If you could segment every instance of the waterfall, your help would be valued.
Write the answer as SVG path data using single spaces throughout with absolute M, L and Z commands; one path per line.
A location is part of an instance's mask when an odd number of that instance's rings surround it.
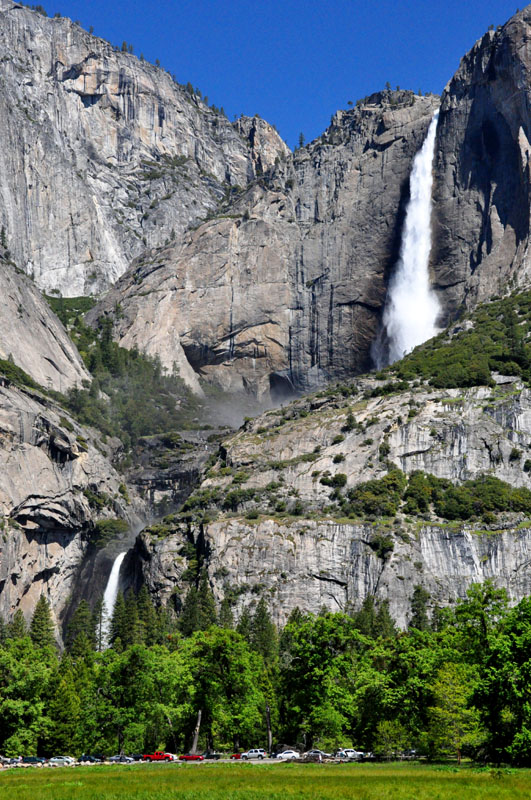
M 430 287 L 428 266 L 431 247 L 431 219 L 432 167 L 436 130 L 439 112 L 437 111 L 431 121 L 425 141 L 415 157 L 410 178 L 410 198 L 407 209 L 399 259 L 395 274 L 390 282 L 383 318 L 383 333 L 375 347 L 373 353 L 376 366 L 380 368 L 401 358 L 415 347 L 435 335 L 438 331 L 436 324 L 440 309 L 439 302 Z
M 111 622 L 115 604 L 118 593 L 120 568 L 127 552 L 125 551 L 118 554 L 114 561 L 104 594 L 103 602 L 104 604 L 104 619 L 102 627 L 102 637 L 104 646 L 108 646 L 109 642 Z

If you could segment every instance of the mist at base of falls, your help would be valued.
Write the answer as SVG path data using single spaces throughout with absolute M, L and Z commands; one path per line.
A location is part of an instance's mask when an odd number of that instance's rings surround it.
M 407 208 L 399 260 L 395 273 L 390 283 L 382 321 L 382 331 L 373 348 L 373 358 L 377 368 L 381 368 L 398 360 L 417 346 L 438 333 L 437 320 L 441 311 L 436 295 L 430 288 L 429 269 L 429 259 L 431 247 L 431 200 L 433 179 L 432 170 L 436 131 L 439 114 L 438 110 L 431 121 L 425 141 L 415 157 L 410 178 L 410 198 Z

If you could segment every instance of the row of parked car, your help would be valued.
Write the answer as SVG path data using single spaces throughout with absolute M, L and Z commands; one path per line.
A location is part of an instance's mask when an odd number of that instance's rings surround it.
M 179 755 L 165 751 L 155 751 L 149 754 L 135 753 L 128 755 L 122 753 L 107 757 L 101 754 L 82 754 L 76 763 L 99 763 L 108 762 L 113 763 L 156 762 L 220 760 L 227 757 L 231 760 L 240 760 L 245 761 L 254 759 L 262 760 L 267 758 L 285 760 L 294 760 L 304 758 L 308 760 L 321 760 L 329 758 L 358 761 L 373 759 L 372 753 L 366 753 L 351 748 L 347 748 L 330 753 L 317 749 L 313 749 L 303 753 L 293 749 L 284 749 L 278 752 L 272 752 L 270 756 L 263 748 L 252 748 L 243 752 L 235 752 L 228 756 L 216 751 L 206 751 L 202 753 L 187 753 Z M 70 766 L 75 764 L 76 760 L 70 756 L 57 756 L 47 759 L 36 756 L 30 756 L 14 758 L 7 758 L 0 756 L 0 764 L 7 766 L 19 766 L 29 765 L 42 766 L 46 764 L 52 766 Z

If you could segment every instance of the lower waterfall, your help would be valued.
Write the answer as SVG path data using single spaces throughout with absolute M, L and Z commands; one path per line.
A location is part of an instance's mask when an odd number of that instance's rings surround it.
M 105 589 L 103 601 L 104 603 L 104 619 L 102 627 L 102 637 L 104 647 L 108 647 L 111 630 L 111 625 L 112 617 L 116 600 L 118 594 L 120 569 L 123 561 L 126 555 L 126 551 L 118 554 L 114 561 L 108 581 Z
M 437 111 L 431 121 L 425 141 L 415 157 L 410 178 L 410 198 L 407 208 L 399 260 L 395 273 L 390 282 L 383 318 L 383 331 L 373 349 L 373 356 L 376 366 L 380 368 L 396 361 L 438 332 L 437 324 L 440 308 L 437 298 L 430 287 L 429 272 L 429 258 L 431 247 L 432 166 L 435 144 L 435 138 L 439 112 Z

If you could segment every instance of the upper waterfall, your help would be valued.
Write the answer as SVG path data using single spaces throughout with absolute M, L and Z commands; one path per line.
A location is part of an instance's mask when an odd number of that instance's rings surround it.
M 399 259 L 396 271 L 390 282 L 383 318 L 383 335 L 376 344 L 373 355 L 378 368 L 394 362 L 438 332 L 436 323 L 440 310 L 438 300 L 430 287 L 429 274 L 429 258 L 431 246 L 432 165 L 439 112 L 437 111 L 431 121 L 425 141 L 415 157 L 410 178 L 410 199 L 408 203 Z

